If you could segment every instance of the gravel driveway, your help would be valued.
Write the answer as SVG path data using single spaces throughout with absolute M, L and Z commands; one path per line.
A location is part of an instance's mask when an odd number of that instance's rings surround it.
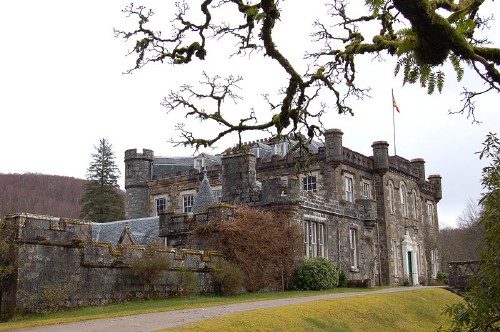
M 90 320 L 72 323 L 45 326 L 27 329 L 19 329 L 14 331 L 47 332 L 65 332 L 69 331 L 88 332 L 106 331 L 107 332 L 133 332 L 152 331 L 181 325 L 202 320 L 226 315 L 239 312 L 283 306 L 293 304 L 302 303 L 326 299 L 362 296 L 373 294 L 414 291 L 431 287 L 406 287 L 402 288 L 391 288 L 372 291 L 322 295 L 306 297 L 270 300 L 232 304 L 193 309 L 162 312 L 103 319 Z

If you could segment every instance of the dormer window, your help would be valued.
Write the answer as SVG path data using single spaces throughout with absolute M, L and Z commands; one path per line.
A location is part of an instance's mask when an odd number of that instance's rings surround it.
M 257 146 L 253 148 L 250 151 L 251 153 L 255 155 L 256 158 L 260 158 L 260 148 Z
M 287 142 L 281 142 L 274 145 L 274 154 L 279 155 L 283 157 L 287 154 L 288 150 L 288 146 Z
M 194 168 L 201 172 L 205 166 L 205 159 L 203 157 L 199 157 L 194 159 Z

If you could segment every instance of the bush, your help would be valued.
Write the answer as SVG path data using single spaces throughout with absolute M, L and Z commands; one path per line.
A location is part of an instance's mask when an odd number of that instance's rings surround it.
M 437 275 L 437 280 L 443 281 L 446 284 L 448 284 L 448 273 L 444 272 L 438 272 Z
M 215 293 L 221 295 L 228 296 L 236 294 L 242 290 L 244 284 L 245 276 L 243 272 L 237 265 L 230 263 L 225 263 L 220 270 L 215 271 L 213 274 L 213 284 Z
M 15 274 L 17 267 L 16 252 L 15 254 L 17 243 L 16 245 L 15 236 L 17 228 L 15 223 L 11 223 L 7 224 L 4 220 L 0 218 L 0 292 L 7 284 L 8 286 L 10 280 Z
M 199 293 L 199 287 L 198 280 L 194 272 L 185 267 L 179 267 L 177 271 L 177 287 L 178 295 L 191 296 L 195 295 Z
M 132 272 L 137 279 L 147 284 L 153 284 L 157 282 L 162 276 L 166 270 L 170 269 L 172 263 L 165 258 L 155 254 L 155 255 L 148 256 L 134 260 L 131 265 Z
M 347 287 L 348 285 L 348 279 L 346 270 L 344 268 L 340 268 L 339 271 L 338 287 Z
M 333 288 L 337 286 L 339 281 L 339 273 L 335 264 L 322 257 L 318 257 L 314 258 L 306 258 L 299 262 L 295 273 L 294 284 L 296 288 L 303 290 L 321 290 Z
M 166 257 L 161 255 L 161 251 L 163 247 L 157 242 L 153 241 L 150 246 L 147 247 L 144 256 L 133 259 L 130 266 L 132 270 L 133 274 L 137 279 L 146 284 L 153 285 L 165 274 L 165 271 L 170 269 L 172 265 L 171 261 Z
M 33 306 L 33 311 L 40 313 L 48 313 L 57 311 L 63 309 L 67 308 L 66 300 L 73 294 L 77 291 L 77 286 L 69 284 L 60 285 L 48 284 L 44 284 L 41 291 L 37 294 L 35 298 L 35 302 Z

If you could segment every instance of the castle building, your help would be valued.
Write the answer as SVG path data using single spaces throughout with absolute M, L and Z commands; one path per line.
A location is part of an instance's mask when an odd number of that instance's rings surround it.
M 309 145 L 310 154 L 302 153 L 293 140 L 261 140 L 247 143 L 248 152 L 225 152 L 220 155 L 200 154 L 191 158 L 155 157 L 153 151 L 145 149 L 140 153 L 135 149 L 125 151 L 126 219 L 159 216 L 159 234 L 167 246 L 183 248 L 186 244 L 187 225 L 195 221 L 209 220 L 211 207 L 216 208 L 218 203 L 251 205 L 256 207 L 281 211 L 303 226 L 304 241 L 303 254 L 309 257 L 322 256 L 336 263 L 346 271 L 351 281 L 374 285 L 410 285 L 429 284 L 437 275 L 438 264 L 437 241 L 438 225 L 437 204 L 442 197 L 441 178 L 438 174 L 426 178 L 425 161 L 421 158 L 409 160 L 396 155 L 389 157 L 387 141 L 377 141 L 372 144 L 372 156 L 367 156 L 344 147 L 342 143 L 343 132 L 337 128 L 325 131 L 324 142 L 312 141 Z

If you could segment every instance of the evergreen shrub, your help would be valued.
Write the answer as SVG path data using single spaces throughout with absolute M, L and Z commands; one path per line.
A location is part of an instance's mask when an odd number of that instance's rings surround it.
M 339 273 L 335 264 L 323 257 L 316 257 L 314 258 L 305 258 L 298 263 L 295 273 L 294 280 L 294 284 L 295 288 L 303 290 L 321 290 L 330 289 L 338 286 L 339 280 Z

